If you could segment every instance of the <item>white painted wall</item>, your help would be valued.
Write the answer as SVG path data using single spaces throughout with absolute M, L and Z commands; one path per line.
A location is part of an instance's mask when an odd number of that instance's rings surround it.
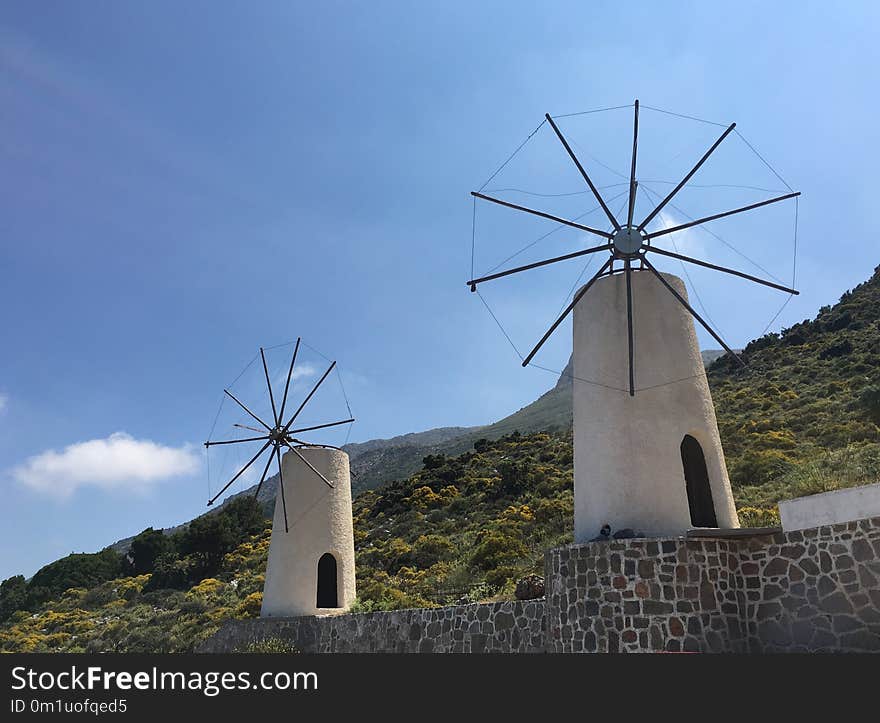
M 574 376 L 573 390 L 574 432 L 575 542 L 584 542 L 599 534 L 602 524 L 609 523 L 613 531 L 629 527 L 651 536 L 682 535 L 691 525 L 680 447 L 686 433 L 699 441 L 706 460 L 718 526 L 739 527 L 714 411 L 692 319 L 689 314 L 649 271 L 637 271 L 632 274 L 636 395 L 629 397 L 626 288 L 624 274 L 601 278 L 574 308 L 573 324 Z M 664 278 L 686 299 L 685 285 L 679 278 L 665 273 Z
M 349 458 L 344 451 L 328 448 L 311 447 L 298 449 L 300 453 L 336 487 L 331 489 L 290 450 L 282 456 L 282 464 L 289 531 L 285 533 L 281 493 L 277 493 L 261 613 L 261 617 L 314 615 L 347 609 L 355 600 L 355 567 Z M 317 570 L 319 557 L 328 552 L 333 553 L 337 563 L 337 584 L 339 609 L 317 609 Z
M 874 517 L 880 517 L 880 482 L 869 485 L 832 491 L 780 502 L 778 506 L 783 529 L 786 532 Z

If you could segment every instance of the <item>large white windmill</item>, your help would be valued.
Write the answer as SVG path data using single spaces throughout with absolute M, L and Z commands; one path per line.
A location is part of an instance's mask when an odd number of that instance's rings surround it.
M 800 192 L 793 192 L 677 225 L 651 230 L 650 225 L 736 127 L 731 123 L 686 175 L 639 223 L 634 218 L 636 195 L 639 103 L 636 99 L 626 219 L 617 220 L 551 115 L 544 116 L 610 222 L 611 230 L 603 230 L 478 192 L 471 192 L 475 198 L 549 220 L 584 232 L 585 249 L 466 281 L 472 292 L 481 284 L 529 270 L 593 254 L 608 256 L 596 274 L 583 286 L 522 362 L 526 367 L 561 323 L 573 312 L 575 541 L 581 543 L 594 537 L 606 523 L 614 529 L 631 528 L 652 536 L 682 534 L 693 527 L 739 527 L 713 406 L 694 326 L 694 318 L 739 364 L 744 362 L 689 304 L 684 283 L 678 277 L 658 271 L 651 260 L 653 254 L 727 273 L 791 294 L 799 293 L 792 288 L 657 246 L 665 235 L 797 197 Z M 624 377 L 624 389 L 587 381 Z

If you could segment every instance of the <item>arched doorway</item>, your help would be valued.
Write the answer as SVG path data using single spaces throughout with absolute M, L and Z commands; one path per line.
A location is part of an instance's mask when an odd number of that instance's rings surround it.
M 693 436 L 685 435 L 680 447 L 690 513 L 691 523 L 694 527 L 717 527 L 717 522 L 707 468 L 703 452 L 699 443 Z
M 318 560 L 317 589 L 317 608 L 334 608 L 338 607 L 337 583 L 337 564 L 334 556 L 330 553 L 326 553 Z

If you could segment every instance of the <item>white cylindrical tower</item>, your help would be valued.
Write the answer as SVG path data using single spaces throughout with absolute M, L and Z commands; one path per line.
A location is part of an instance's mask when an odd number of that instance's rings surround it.
M 334 448 L 316 447 L 298 447 L 299 453 L 335 486 L 330 487 L 291 450 L 281 458 L 289 532 L 285 532 L 281 492 L 277 492 L 261 613 L 261 617 L 300 616 L 340 612 L 348 609 L 355 599 L 355 564 L 349 460 L 347 453 Z
M 615 531 L 628 527 L 649 536 L 680 535 L 692 527 L 739 527 L 706 375 L 691 315 L 649 270 L 632 272 L 635 396 L 629 396 L 626 280 L 624 273 L 599 278 L 573 310 L 573 377 L 575 542 L 585 542 L 598 535 L 606 523 Z M 662 276 L 686 300 L 684 282 L 671 274 Z

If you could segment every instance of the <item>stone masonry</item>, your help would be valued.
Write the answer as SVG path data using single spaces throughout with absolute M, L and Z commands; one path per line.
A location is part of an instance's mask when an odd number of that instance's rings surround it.
M 738 553 L 730 540 L 690 540 L 681 538 L 657 540 L 642 539 L 620 540 L 574 546 L 548 551 L 546 561 L 551 582 L 548 592 L 548 649 L 554 652 L 607 652 L 678 651 L 745 652 L 748 648 L 741 612 L 744 597 L 740 588 Z
M 727 539 L 639 539 L 586 544 L 548 551 L 545 562 L 549 583 L 547 605 L 548 652 L 648 652 L 671 651 L 718 652 L 880 652 L 880 517 L 863 520 L 768 536 Z
M 502 602 L 382 612 L 289 618 L 259 618 L 250 620 L 228 621 L 198 652 L 228 652 L 243 648 L 250 642 L 266 638 L 279 638 L 293 644 L 299 651 L 321 653 L 347 652 L 351 653 L 388 652 L 393 653 L 444 652 L 460 653 L 545 652 L 545 620 L 544 599 L 530 601 Z
M 680 538 L 616 540 L 564 547 L 548 551 L 545 557 L 546 599 L 330 616 L 229 621 L 201 647 L 202 652 L 223 652 L 242 648 L 252 641 L 273 636 L 288 640 L 303 652 L 516 652 L 880 652 L 880 517 L 798 531 L 737 538 Z

